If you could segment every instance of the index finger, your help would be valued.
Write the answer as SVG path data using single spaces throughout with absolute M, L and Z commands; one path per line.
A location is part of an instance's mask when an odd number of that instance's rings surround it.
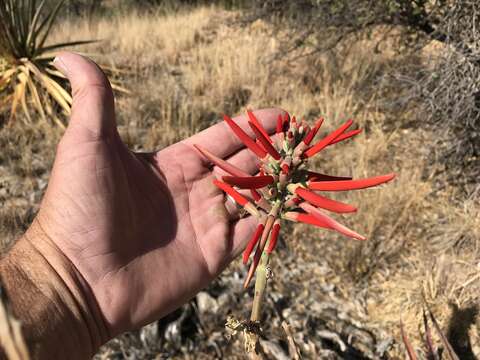
M 197 144 L 205 148 L 220 158 L 224 158 L 240 150 L 244 145 L 236 135 L 234 134 L 226 123 L 222 121 L 183 141 L 190 146 Z M 286 113 L 282 110 L 277 108 L 271 108 L 269 109 L 254 110 L 253 112 L 267 132 L 269 134 L 273 134 L 276 127 L 276 122 L 279 115 L 283 116 Z M 241 115 L 232 119 L 252 138 L 254 138 L 254 134 L 248 125 L 248 115 Z

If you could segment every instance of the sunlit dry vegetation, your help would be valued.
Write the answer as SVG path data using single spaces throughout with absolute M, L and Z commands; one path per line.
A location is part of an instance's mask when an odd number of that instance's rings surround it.
M 395 113 L 385 108 L 385 98 L 395 98 L 396 91 L 378 81 L 379 75 L 393 73 L 402 58 L 394 51 L 396 39 L 377 42 L 386 29 L 381 27 L 368 36 L 353 40 L 345 38 L 334 55 L 328 52 L 309 57 L 296 57 L 294 52 L 278 57 L 281 41 L 289 37 L 288 28 L 273 34 L 272 25 L 266 21 L 244 22 L 241 12 L 206 6 L 168 14 L 134 11 L 90 19 L 64 18 L 49 41 L 53 43 L 85 39 L 98 39 L 103 41 L 76 49 L 90 55 L 99 62 L 119 70 L 117 76 L 133 95 L 117 94 L 116 105 L 120 134 L 133 150 L 148 150 L 162 148 L 219 121 L 221 113 L 238 114 L 248 108 L 279 106 L 309 121 L 325 116 L 324 134 L 351 116 L 365 130 L 356 140 L 327 149 L 314 164 L 327 173 L 361 178 L 396 171 L 397 179 L 388 186 L 336 197 L 359 206 L 358 213 L 341 219 L 350 227 L 367 236 L 367 242 L 348 241 L 332 233 L 299 225 L 283 238 L 276 256 L 282 258 L 282 265 L 274 259 L 275 276 L 267 303 L 264 347 L 271 358 L 282 358 L 277 354 L 286 353 L 281 320 L 288 321 L 304 358 L 402 358 L 404 353 L 399 324 L 400 317 L 415 347 L 422 343 L 419 333 L 423 305 L 428 304 L 456 348 L 480 356 L 480 321 L 476 315 L 480 288 L 480 215 L 477 194 L 465 196 L 448 178 L 442 164 L 431 160 L 435 147 L 436 130 L 423 126 L 416 118 L 415 104 L 407 104 Z M 105 346 L 98 358 L 114 358 L 119 352 L 143 359 L 157 353 L 182 358 L 201 358 L 218 356 L 243 358 L 242 344 L 239 339 L 225 340 L 222 329 L 227 312 L 246 315 L 251 298 L 239 289 L 246 270 L 235 262 L 213 286 L 179 312 L 135 334 L 124 335 Z M 0 237 L 6 246 L 26 228 L 34 215 L 46 185 L 54 151 L 63 130 L 39 119 L 28 124 L 19 121 L 0 129 Z M 419 61 L 428 61 L 428 53 L 419 53 Z

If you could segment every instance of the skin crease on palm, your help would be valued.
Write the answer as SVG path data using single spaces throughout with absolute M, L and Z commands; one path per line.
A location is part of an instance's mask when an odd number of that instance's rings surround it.
M 63 52 L 57 57 L 55 64 L 68 78 L 72 86 L 74 101 L 70 123 L 59 145 L 49 184 L 38 215 L 33 224 L 59 252 L 67 257 L 82 287 L 85 296 L 97 304 L 110 336 L 138 327 L 163 316 L 181 305 L 218 275 L 243 249 L 257 221 L 248 216 L 239 220 L 236 208 L 211 181 L 225 173 L 211 166 L 192 145 L 198 144 L 246 171 L 253 174 L 256 168 L 255 156 L 245 148 L 223 122 L 185 140 L 158 151 L 141 154 L 132 152 L 123 144 L 116 129 L 113 94 L 105 76 L 93 62 L 73 53 Z M 274 131 L 276 118 L 283 111 L 276 109 L 254 111 L 270 134 Z M 244 116 L 235 119 L 240 126 L 251 134 Z

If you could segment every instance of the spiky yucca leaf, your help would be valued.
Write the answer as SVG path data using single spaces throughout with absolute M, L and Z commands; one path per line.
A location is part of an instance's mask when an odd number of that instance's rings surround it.
M 32 108 L 38 112 L 43 119 L 50 118 L 62 126 L 64 125 L 56 115 L 59 111 L 69 115 L 72 102 L 70 94 L 65 89 L 64 76 L 53 67 L 54 52 L 58 49 L 71 46 L 91 43 L 95 40 L 66 42 L 46 46 L 45 44 L 64 1 L 58 1 L 54 8 L 49 10 L 45 6 L 45 0 L 38 2 L 34 0 L 2 0 L 0 4 L 0 111 L 10 107 L 10 122 L 14 117 L 20 105 L 27 119 L 31 120 L 30 108 Z
M 428 320 L 428 316 L 433 324 L 433 328 L 437 334 L 444 349 L 444 358 L 450 360 L 461 360 L 455 352 L 452 346 L 443 332 L 428 305 L 424 305 L 427 307 L 423 311 L 423 321 L 425 336 L 425 352 L 427 359 L 438 360 L 441 358 L 439 350 L 436 350 L 433 344 L 432 335 Z M 400 329 L 402 338 L 409 360 L 417 360 L 417 356 L 405 332 L 402 321 L 400 319 Z
M 405 332 L 404 325 L 403 327 L 403 323 L 400 319 L 400 327 L 402 339 L 403 342 L 409 358 L 409 360 L 417 360 L 417 357 L 415 352 Z

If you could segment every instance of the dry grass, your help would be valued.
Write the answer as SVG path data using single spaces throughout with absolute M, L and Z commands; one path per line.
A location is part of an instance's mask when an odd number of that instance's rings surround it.
M 82 19 L 70 19 L 57 27 L 56 36 L 51 37 L 50 41 L 75 39 L 90 37 L 94 39 L 103 40 L 103 44 L 108 43 L 108 46 L 88 46 L 86 50 L 92 50 L 97 54 L 106 54 L 109 60 L 118 65 L 125 65 L 142 67 L 154 67 L 166 61 L 172 64 L 179 62 L 184 51 L 188 51 L 198 43 L 201 30 L 208 24 L 215 9 L 205 7 L 192 12 L 173 14 L 169 16 L 159 14 L 143 14 L 134 10 L 124 14 L 119 14 L 112 18 L 100 18 L 95 21 L 86 21 Z
M 298 225 L 286 238 L 298 261 L 310 261 L 322 268 L 326 263 L 333 275 L 327 281 L 338 287 L 346 298 L 361 297 L 369 323 L 399 338 L 398 322 L 401 315 L 411 339 L 417 339 L 424 297 L 442 324 L 452 322 L 453 307 L 464 308 L 476 304 L 480 285 L 480 213 L 475 199 L 462 199 L 436 173 L 435 165 L 427 164 L 431 135 L 420 127 L 406 126 L 409 114 L 397 114 L 394 119 L 379 110 L 377 95 L 371 80 L 379 71 L 387 71 L 393 55 L 389 52 L 373 53 L 370 41 L 347 45 L 341 57 L 335 59 L 325 56 L 314 59 L 301 59 L 292 64 L 284 61 L 270 62 L 279 45 L 270 37 L 268 24 L 258 23 L 245 27 L 235 23 L 237 15 L 209 6 L 189 12 L 166 16 L 127 14 L 97 20 L 89 25 L 87 21 L 64 22 L 53 41 L 83 38 L 103 38 L 105 43 L 90 46 L 86 51 L 111 64 L 128 68 L 127 82 L 134 95 L 117 97 L 117 110 L 121 135 L 134 150 L 160 148 L 189 135 L 217 121 L 219 113 L 237 114 L 246 107 L 279 106 L 311 121 L 320 114 L 327 118 L 324 131 L 331 129 L 348 117 L 353 117 L 367 130 L 353 142 L 337 145 L 326 150 L 315 164 L 317 168 L 333 174 L 363 177 L 395 171 L 399 178 L 383 188 L 351 193 L 340 198 L 360 206 L 358 214 L 344 218 L 345 223 L 369 237 L 366 243 L 347 241 L 329 233 Z M 1 191 L 0 236 L 9 241 L 24 228 L 38 202 L 51 162 L 51 155 L 59 135 L 58 130 L 41 126 L 34 131 L 18 125 L 12 129 L 1 129 L 0 136 L 3 151 L 0 158 Z M 473 343 L 479 343 L 480 323 L 478 319 L 470 331 Z M 401 346 L 394 345 L 390 355 L 401 354 Z

